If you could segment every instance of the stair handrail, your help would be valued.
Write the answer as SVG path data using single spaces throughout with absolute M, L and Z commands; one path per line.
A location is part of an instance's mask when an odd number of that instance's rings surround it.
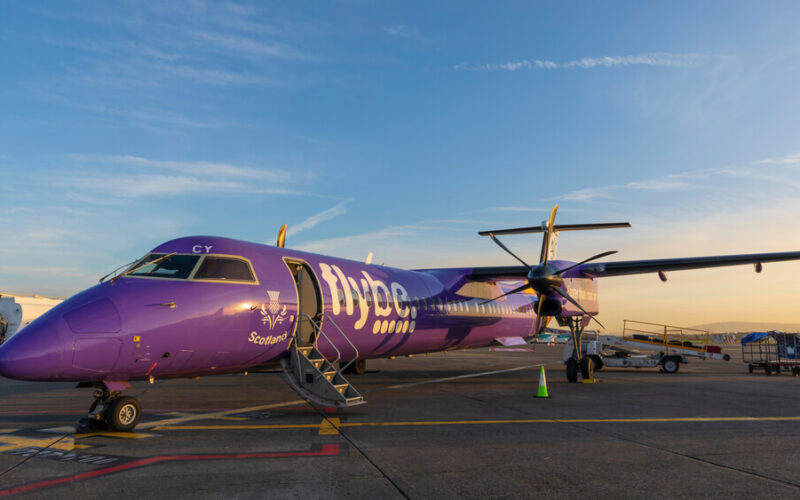
M 310 322 L 315 329 L 320 335 L 317 335 L 315 337 L 312 347 L 317 349 L 320 336 L 323 336 L 329 344 L 332 346 L 336 353 L 336 358 L 334 362 L 340 361 L 341 357 L 341 352 L 332 341 L 328 336 L 314 320 L 308 313 L 302 313 L 298 316 L 303 317 Z
M 339 371 L 343 372 L 353 363 L 358 359 L 360 355 L 358 349 L 355 345 L 343 331 L 338 325 L 335 321 L 328 316 L 323 313 L 321 322 L 325 319 L 336 328 L 336 329 L 340 334 L 347 342 L 353 349 L 355 353 L 355 357 L 343 366 L 340 366 Z M 325 336 L 329 343 L 332 343 L 327 335 Z

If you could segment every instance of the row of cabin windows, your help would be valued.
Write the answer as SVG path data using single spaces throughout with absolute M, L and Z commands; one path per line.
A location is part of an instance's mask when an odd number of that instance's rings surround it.
M 490 303 L 482 305 L 482 299 L 476 299 L 465 301 L 444 301 L 440 298 L 422 298 L 414 297 L 410 300 L 399 302 L 400 308 L 413 307 L 419 311 L 424 310 L 429 310 L 443 312 L 461 312 L 468 313 L 472 312 L 517 315 L 529 314 L 533 310 L 529 305 L 518 308 L 513 308 L 504 304 Z M 375 302 L 371 291 L 367 291 L 364 298 L 367 307 L 372 307 Z M 340 289 L 337 291 L 339 305 L 343 308 L 346 304 L 345 292 Z M 390 306 L 384 294 L 378 294 L 378 307 L 385 307 Z M 353 307 L 358 307 L 361 297 L 356 291 L 351 291 Z

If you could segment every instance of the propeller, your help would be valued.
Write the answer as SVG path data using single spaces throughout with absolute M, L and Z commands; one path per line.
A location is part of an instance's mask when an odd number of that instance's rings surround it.
M 285 246 L 285 242 L 287 226 L 285 223 L 279 230 L 276 245 L 277 247 L 282 248 Z
M 589 313 L 564 289 L 562 275 L 571 270 L 586 263 L 617 253 L 616 251 L 608 251 L 596 255 L 563 269 L 559 269 L 548 263 L 551 243 L 555 230 L 554 222 L 558 207 L 556 204 L 551 212 L 549 220 L 542 223 L 542 230 L 544 234 L 539 264 L 535 266 L 531 266 L 505 246 L 491 231 L 488 235 L 500 248 L 520 262 L 528 269 L 527 282 L 520 286 L 499 296 L 483 302 L 483 304 L 495 301 L 509 295 L 531 288 L 536 291 L 539 297 L 537 311 L 537 323 L 541 315 L 545 297 L 555 295 L 561 296 L 601 326 L 605 328 L 593 315 Z

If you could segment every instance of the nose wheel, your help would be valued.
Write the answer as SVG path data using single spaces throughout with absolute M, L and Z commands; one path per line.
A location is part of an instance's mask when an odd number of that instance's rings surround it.
M 140 403 L 136 398 L 129 396 L 122 396 L 118 391 L 98 390 L 94 393 L 95 399 L 90 407 L 87 417 L 81 419 L 78 425 L 77 432 L 113 431 L 118 432 L 131 431 L 140 421 L 142 412 Z

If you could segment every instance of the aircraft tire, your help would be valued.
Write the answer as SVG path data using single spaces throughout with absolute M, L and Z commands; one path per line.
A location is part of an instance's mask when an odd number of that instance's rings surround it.
M 578 374 L 578 370 L 577 361 L 573 358 L 569 358 L 566 362 L 566 373 L 567 381 L 571 383 L 577 382 Z
M 582 379 L 587 380 L 592 380 L 594 377 L 594 366 L 595 364 L 592 356 L 584 356 L 581 360 L 581 375 Z
M 592 360 L 593 358 L 594 364 L 594 370 L 597 371 L 601 370 L 603 368 L 604 364 L 602 360 L 599 356 L 595 355 L 591 355 Z
M 357 359 L 351 366 L 352 373 L 356 375 L 363 375 L 366 371 L 366 364 L 367 364 L 365 359 Z
M 129 396 L 123 396 L 112 401 L 109 405 L 105 415 L 109 428 L 114 431 L 123 432 L 132 430 L 138 423 L 141 417 L 141 406 L 137 399 Z
M 663 368 L 664 372 L 672 374 L 677 373 L 679 369 L 680 364 L 679 360 L 672 356 L 670 356 L 663 360 Z

